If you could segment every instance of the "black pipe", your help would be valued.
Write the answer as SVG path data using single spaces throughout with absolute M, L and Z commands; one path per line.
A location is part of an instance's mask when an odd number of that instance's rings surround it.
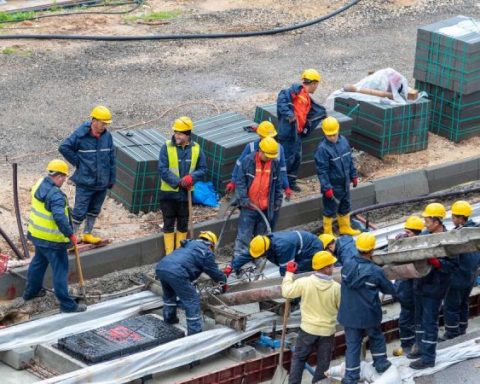
M 24 257 L 23 256 L 15 245 L 5 232 L 4 232 L 2 228 L 0 226 L 0 235 L 3 237 L 10 247 L 12 249 L 19 259 L 24 259 Z
M 28 249 L 27 243 L 23 229 L 20 211 L 19 205 L 18 194 L 18 168 L 17 163 L 12 163 L 13 173 L 13 197 L 15 212 L 16 220 L 18 228 L 19 234 L 20 239 L 24 253 L 24 255 L 21 259 L 31 258 Z
M 125 36 L 115 36 L 109 35 L 105 36 L 91 35 L 63 35 L 59 34 L 47 35 L 30 34 L 7 35 L 0 35 L 0 40 L 36 39 L 39 40 L 75 40 L 98 41 L 144 41 L 173 40 L 202 39 L 212 39 L 235 38 L 249 37 L 271 35 L 287 32 L 307 27 L 319 23 L 335 16 L 347 10 L 362 0 L 354 0 L 329 14 L 310 21 L 270 30 L 233 33 L 190 34 L 149 35 Z

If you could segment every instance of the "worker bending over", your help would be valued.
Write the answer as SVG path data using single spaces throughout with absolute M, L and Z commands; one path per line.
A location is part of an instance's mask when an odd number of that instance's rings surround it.
M 82 223 L 86 218 L 83 234 L 80 239 L 85 243 L 97 244 L 103 240 L 92 234 L 96 219 L 106 198 L 107 190 L 113 188 L 116 181 L 116 174 L 115 151 L 112 136 L 107 127 L 111 122 L 112 116 L 110 110 L 103 106 L 96 106 L 91 112 L 91 121 L 84 123 L 71 134 L 59 147 L 59 151 L 69 163 L 77 168 L 70 180 L 76 184 L 74 207 L 72 213 L 72 218 L 74 233 L 77 233 Z
M 453 273 L 450 287 L 445 298 L 443 310 L 445 325 L 445 332 L 440 341 L 450 339 L 465 334 L 468 326 L 469 308 L 469 297 L 474 285 L 477 271 L 480 264 L 480 252 L 472 252 L 458 255 L 459 267 L 458 271 Z M 470 204 L 465 201 L 457 201 L 451 206 L 452 220 L 456 230 L 466 227 L 475 227 L 476 223 L 470 219 L 473 210 Z
M 285 152 L 288 180 L 290 188 L 296 192 L 302 191 L 297 184 L 298 171 L 301 164 L 302 156 L 302 138 L 307 137 L 319 124 L 326 116 L 325 108 L 314 101 L 310 95 L 315 92 L 321 79 L 320 75 L 315 69 L 306 69 L 301 76 L 301 84 L 297 83 L 286 89 L 281 90 L 278 95 L 277 100 L 278 132 L 278 141 L 283 147 Z
M 65 312 L 83 312 L 88 308 L 83 304 L 77 304 L 68 292 L 68 258 L 67 249 L 71 243 L 76 247 L 77 241 L 69 215 L 67 196 L 60 189 L 66 180 L 69 170 L 67 164 L 61 160 L 52 160 L 47 167 L 48 175 L 36 183 L 32 189 L 32 203 L 28 227 L 28 237 L 33 243 L 35 247 L 35 254 L 28 268 L 26 286 L 22 298 L 27 301 L 37 297 L 45 296 L 45 292 L 42 288 L 43 281 L 46 270 L 50 263 L 52 270 L 54 293 L 60 304 L 60 311 Z
M 313 256 L 311 268 L 316 272 L 308 277 L 300 278 L 294 281 L 293 276 L 297 269 L 297 264 L 293 261 L 287 262 L 287 271 L 282 283 L 282 295 L 288 299 L 301 298 L 301 319 L 300 330 L 293 355 L 289 379 L 289 384 L 300 384 L 302 380 L 303 370 L 310 354 L 316 351 L 317 355 L 317 364 L 311 383 L 316 383 L 326 377 L 324 373 L 329 369 L 336 328 L 336 321 L 340 300 L 340 285 L 334 281 L 332 276 L 336 259 L 330 252 L 320 251 Z
M 194 127 L 192 120 L 188 117 L 184 116 L 175 120 L 172 127 L 173 133 L 171 140 L 167 140 L 160 151 L 158 169 L 161 180 L 159 199 L 163 218 L 163 223 L 165 254 L 167 255 L 180 246 L 181 241 L 187 238 L 189 213 L 188 202 L 188 191 L 193 191 L 195 182 L 203 180 L 206 173 L 206 158 L 198 143 L 194 142 L 191 138 L 191 133 Z
M 345 235 L 339 236 L 337 239 L 334 235 L 325 233 L 318 236 L 319 240 L 323 243 L 324 249 L 332 253 L 337 259 L 336 265 L 339 266 L 343 265 L 345 261 L 349 259 L 358 254 L 358 252 L 353 239 L 352 236 Z
M 355 188 L 358 183 L 357 171 L 353 159 L 349 142 L 345 137 L 339 134 L 339 125 L 338 120 L 333 117 L 328 117 L 322 121 L 322 129 L 325 137 L 320 143 L 315 154 L 315 160 L 317 172 L 321 188 L 323 207 L 323 223 L 324 233 L 333 234 L 333 222 L 334 216 L 338 214 L 337 218 L 340 234 L 345 235 L 357 235 L 361 232 L 352 228 L 350 221 L 351 202 L 350 193 L 350 183 Z
M 215 261 L 214 251 L 217 241 L 217 237 L 212 231 L 202 231 L 196 240 L 191 239 L 182 241 L 181 246 L 170 254 L 162 258 L 158 263 L 156 267 L 156 275 L 160 280 L 163 290 L 163 294 L 164 306 L 163 311 L 164 321 L 169 324 L 176 324 L 179 320 L 177 316 L 177 296 L 185 309 L 188 335 L 191 335 L 202 331 L 202 326 L 200 312 L 200 298 L 195 288 L 192 284 L 203 272 L 210 276 L 215 282 L 226 283 L 226 277 L 219 269 Z M 228 286 L 223 285 L 223 292 Z
M 342 277 L 341 290 L 341 300 L 338 318 L 339 323 L 344 326 L 346 345 L 346 372 L 341 384 L 357 384 L 360 378 L 360 358 L 362 339 L 366 333 L 369 338 L 369 344 L 373 359 L 373 366 L 379 374 L 385 372 L 391 365 L 386 356 L 386 348 L 384 336 L 381 330 L 382 312 L 381 303 L 379 297 L 379 292 L 394 295 L 395 291 L 394 285 L 385 277 L 382 268 L 372 262 L 372 258 L 376 242 L 375 236 L 370 233 L 361 233 L 356 240 L 357 255 L 345 261 L 341 273 Z

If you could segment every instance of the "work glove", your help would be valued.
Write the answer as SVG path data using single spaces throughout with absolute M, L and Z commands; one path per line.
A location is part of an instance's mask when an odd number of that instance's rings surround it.
M 191 175 L 187 175 L 180 179 L 179 185 L 183 188 L 188 190 L 192 188 L 193 186 L 193 178 Z
M 441 264 L 439 260 L 435 257 L 427 259 L 427 263 L 431 265 L 435 268 L 439 269 L 441 268 Z
M 295 273 L 297 269 L 297 263 L 294 261 L 289 261 L 286 266 L 286 271 L 288 272 Z
M 358 176 L 356 176 L 352 178 L 352 184 L 353 188 L 356 188 L 358 184 Z
M 230 193 L 235 191 L 236 186 L 235 182 L 231 181 L 226 185 L 225 193 Z
M 334 192 L 332 188 L 330 188 L 326 190 L 323 194 L 326 198 L 332 199 L 334 196 Z
M 228 284 L 224 283 L 222 286 L 222 293 L 225 293 L 229 288 Z
M 78 242 L 77 237 L 75 234 L 72 234 L 69 238 L 73 246 L 77 246 Z
M 229 277 L 233 270 L 231 266 L 229 265 L 227 265 L 224 269 L 223 271 L 227 278 Z
M 284 190 L 286 200 L 289 201 L 291 198 L 293 194 L 292 188 L 288 187 Z

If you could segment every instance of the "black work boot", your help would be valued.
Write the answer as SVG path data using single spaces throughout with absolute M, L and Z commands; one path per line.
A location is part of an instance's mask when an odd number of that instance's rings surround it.
M 409 367 L 413 369 L 419 370 L 435 366 L 435 363 L 431 362 L 426 362 L 422 359 L 421 358 L 419 359 L 414 361 L 410 363 Z

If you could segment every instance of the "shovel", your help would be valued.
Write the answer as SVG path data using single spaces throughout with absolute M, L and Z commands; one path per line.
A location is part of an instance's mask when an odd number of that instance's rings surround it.
M 273 384 L 286 384 L 288 381 L 288 373 L 283 366 L 283 359 L 285 343 L 285 339 L 286 331 L 290 309 L 290 301 L 288 298 L 285 302 L 284 310 L 283 325 L 282 329 L 280 351 L 279 362 L 271 382 Z
M 193 239 L 194 237 L 193 224 L 193 211 L 192 196 L 192 192 L 190 188 L 188 191 L 188 223 L 189 235 L 190 239 Z
M 82 270 L 79 252 L 78 247 L 75 243 L 74 245 L 74 250 L 76 262 L 76 268 L 79 278 L 79 285 L 81 290 L 81 294 L 83 298 L 83 299 L 86 303 L 86 292 L 84 284 L 83 272 Z

